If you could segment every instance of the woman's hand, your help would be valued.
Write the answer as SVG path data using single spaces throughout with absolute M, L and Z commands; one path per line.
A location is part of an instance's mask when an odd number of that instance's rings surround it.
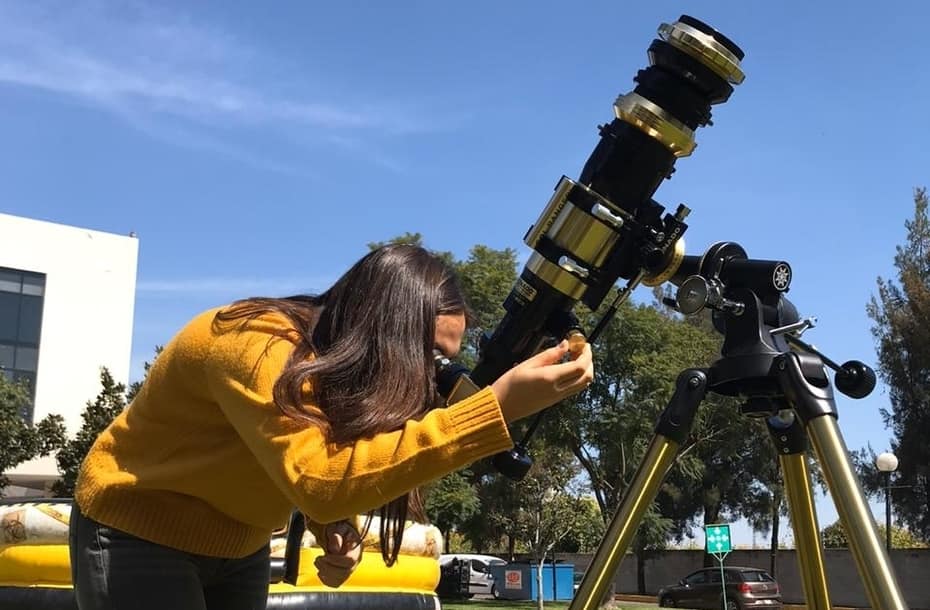
M 491 386 L 501 407 L 505 419 L 510 422 L 533 414 L 579 392 L 588 386 L 594 378 L 593 356 L 590 345 L 586 343 L 577 355 L 570 354 L 568 341 L 562 341 L 559 345 L 541 352 L 517 365 L 499 378 Z M 568 354 L 571 359 L 562 362 Z
M 328 524 L 324 527 L 324 540 L 320 541 L 324 551 L 324 555 L 317 557 L 314 563 L 318 571 L 318 575 L 322 583 L 330 587 L 337 587 L 344 583 L 360 562 L 362 555 L 362 541 L 359 533 L 355 527 L 347 521 L 341 521 Z

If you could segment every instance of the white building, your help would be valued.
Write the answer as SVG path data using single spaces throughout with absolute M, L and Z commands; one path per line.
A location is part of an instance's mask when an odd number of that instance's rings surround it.
M 128 383 L 138 251 L 138 240 L 133 236 L 125 236 L 0 214 L 0 371 L 9 378 L 29 380 L 34 393 L 30 420 L 37 422 L 49 414 L 60 414 L 64 419 L 70 437 L 80 428 L 82 412 L 87 401 L 95 399 L 100 390 L 99 376 L 101 367 L 107 367 L 117 382 Z M 25 463 L 6 473 L 13 485 L 5 491 L 10 496 L 41 490 L 59 475 L 53 455 Z

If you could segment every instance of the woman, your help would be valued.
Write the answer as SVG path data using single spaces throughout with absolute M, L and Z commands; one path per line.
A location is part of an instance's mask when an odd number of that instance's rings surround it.
M 295 506 L 314 524 L 327 553 L 317 564 L 324 582 L 340 583 L 360 558 L 359 533 L 344 519 L 382 507 L 382 553 L 389 562 L 396 554 L 412 489 L 512 445 L 506 425 L 582 390 L 594 376 L 590 348 L 566 363 L 567 344 L 549 349 L 513 368 L 487 388 L 454 405 L 436 409 L 433 355 L 435 348 L 452 357 L 458 351 L 466 325 L 466 305 L 451 271 L 437 258 L 419 247 L 396 245 L 379 248 L 361 259 L 325 293 L 312 297 L 247 299 L 197 316 L 163 348 L 134 402 L 99 436 L 83 464 L 77 485 L 71 524 L 72 572 L 80 610 L 168 608 L 175 610 L 264 609 L 268 584 L 268 550 L 271 531 L 284 523 Z

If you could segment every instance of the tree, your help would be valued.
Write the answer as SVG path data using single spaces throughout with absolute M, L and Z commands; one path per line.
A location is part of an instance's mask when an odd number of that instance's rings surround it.
M 58 467 L 62 476 L 53 486 L 53 493 L 58 497 L 72 497 L 81 464 L 98 436 L 126 406 L 126 386 L 115 381 L 112 375 L 106 367 L 102 367 L 100 372 L 101 390 L 94 401 L 88 401 L 82 415 L 82 425 L 74 438 L 67 441 L 57 454 Z
M 53 493 L 59 497 L 70 497 L 73 493 L 81 464 L 98 436 L 133 399 L 141 390 L 155 359 L 163 351 L 163 346 L 156 346 L 153 360 L 144 362 L 143 368 L 144 372 L 142 379 L 131 383 L 128 390 L 124 384 L 115 382 L 112 375 L 106 367 L 101 368 L 100 378 L 102 387 L 101 391 L 93 402 L 88 401 L 82 414 L 82 426 L 74 438 L 66 440 L 57 455 L 58 468 L 62 476 L 53 486 Z
M 455 264 L 455 268 L 466 296 L 473 319 L 467 334 L 463 362 L 472 366 L 477 357 L 477 349 L 482 333 L 492 331 L 505 314 L 503 303 L 517 279 L 517 269 L 516 253 L 513 249 L 496 250 L 478 244 L 470 250 L 468 258 Z
M 446 552 L 451 552 L 450 540 L 452 531 L 479 513 L 481 504 L 476 492 L 469 480 L 470 471 L 468 469 L 452 473 L 428 486 L 426 490 L 425 510 L 431 522 L 439 528 L 444 534 Z
M 534 445 L 534 463 L 526 477 L 514 486 L 513 494 L 518 497 L 517 528 L 520 536 L 527 544 L 533 559 L 537 565 L 536 573 L 537 607 L 541 610 L 543 606 L 543 573 L 545 560 L 559 542 L 581 526 L 580 518 L 584 513 L 582 507 L 584 503 L 583 488 L 578 482 L 579 468 L 565 449 L 537 441 Z
M 461 530 L 477 553 L 492 549 L 506 549 L 505 554 L 512 561 L 516 552 L 525 550 L 525 545 L 521 544 L 518 517 L 520 506 L 519 496 L 514 492 L 516 483 L 500 475 L 486 463 L 475 463 L 472 468 L 473 478 L 472 482 L 480 501 L 480 511 L 476 513 L 462 525 Z M 473 474 L 482 467 L 484 473 L 480 476 Z
M 126 393 L 126 400 L 127 404 L 132 402 L 132 401 L 141 390 L 155 359 L 163 350 L 164 346 L 158 345 L 155 348 L 155 356 L 152 361 L 145 361 L 143 365 L 143 379 L 131 382 Z
M 757 450 L 749 453 L 748 465 L 754 476 L 747 489 L 745 489 L 739 511 L 747 520 L 755 532 L 770 532 L 770 561 L 769 572 L 773 577 L 777 577 L 777 555 L 779 548 L 778 540 L 781 524 L 781 517 L 787 515 L 788 508 L 784 482 L 781 467 L 774 444 L 767 438 L 768 434 L 761 425 L 758 427 L 760 436 Z
M 14 467 L 29 460 L 51 454 L 65 442 L 65 430 L 63 418 L 59 415 L 52 414 L 45 417 L 38 424 L 30 425 L 25 421 L 22 415 L 28 407 L 31 401 L 28 387 L 21 383 L 12 382 L 0 373 L 0 496 L 10 483 L 9 478 L 3 474 Z
M 914 216 L 904 224 L 907 231 L 905 244 L 897 246 L 893 264 L 898 272 L 896 280 L 877 279 L 878 295 L 871 298 L 866 310 L 873 321 L 872 332 L 877 347 L 879 372 L 888 387 L 891 409 L 881 411 L 885 422 L 892 430 L 892 450 L 900 460 L 896 475 L 896 484 L 910 487 L 910 492 L 895 500 L 899 518 L 914 532 L 924 538 L 930 538 L 930 512 L 926 509 L 930 498 L 930 446 L 925 439 L 930 426 L 930 222 L 926 188 L 917 188 L 914 193 Z
M 552 552 L 563 553 L 593 553 L 603 540 L 606 527 L 605 523 L 601 515 L 597 504 L 593 496 L 586 494 L 578 499 L 575 510 L 576 526 L 555 545 Z
M 821 530 L 821 535 L 825 549 L 837 549 L 848 548 L 848 540 L 841 522 L 837 521 Z M 912 532 L 902 528 L 892 526 L 891 530 L 892 534 L 892 547 L 902 549 L 928 548 L 927 542 L 914 535 Z M 881 539 L 885 540 L 885 529 L 884 525 L 876 524 Z

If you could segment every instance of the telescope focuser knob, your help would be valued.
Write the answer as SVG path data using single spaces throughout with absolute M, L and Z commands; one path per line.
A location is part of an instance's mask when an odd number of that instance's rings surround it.
M 723 287 L 721 283 L 713 279 L 709 280 L 699 275 L 694 275 L 687 278 L 680 286 L 676 294 L 677 307 L 680 312 L 686 315 L 690 315 L 700 312 L 706 307 L 716 310 L 741 315 L 746 305 L 739 302 L 730 300 L 723 297 Z

